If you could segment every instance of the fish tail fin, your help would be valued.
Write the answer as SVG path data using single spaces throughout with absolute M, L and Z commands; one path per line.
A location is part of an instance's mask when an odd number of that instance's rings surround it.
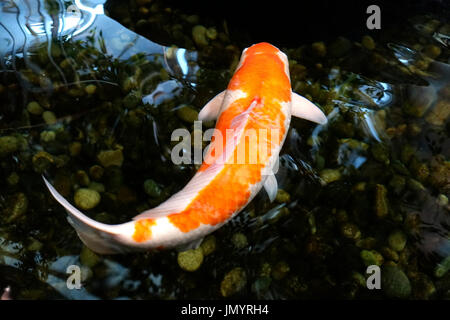
M 100 254 L 110 254 L 121 253 L 131 251 L 132 248 L 128 245 L 129 241 L 127 241 L 129 232 L 127 232 L 133 223 L 131 222 L 118 225 L 109 225 L 98 222 L 88 217 L 73 206 L 61 195 L 56 190 L 47 180 L 43 177 L 45 183 L 50 192 L 53 196 L 66 210 L 68 214 L 68 221 L 75 229 L 78 235 L 84 244 L 93 251 Z

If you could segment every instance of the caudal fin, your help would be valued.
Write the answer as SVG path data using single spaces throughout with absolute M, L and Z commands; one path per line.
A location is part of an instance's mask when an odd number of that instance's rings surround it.
M 93 251 L 102 254 L 111 254 L 128 252 L 133 250 L 128 241 L 130 233 L 134 227 L 133 222 L 126 223 L 118 225 L 109 225 L 98 222 L 88 217 L 73 206 L 62 196 L 55 189 L 43 176 L 44 181 L 50 192 L 53 196 L 66 210 L 68 214 L 68 222 L 74 227 L 83 243 Z

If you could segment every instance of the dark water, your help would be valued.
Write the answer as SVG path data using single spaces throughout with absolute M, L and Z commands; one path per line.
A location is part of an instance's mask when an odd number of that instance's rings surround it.
M 186 256 L 201 264 L 196 271 L 186 271 L 178 264 L 183 255 L 174 250 L 101 257 L 85 248 L 66 219 L 64 209 L 54 201 L 41 180 L 43 172 L 66 198 L 74 202 L 74 192 L 80 187 L 98 191 L 102 200 L 86 214 L 106 223 L 125 222 L 138 213 L 155 206 L 183 187 L 196 171 L 195 165 L 175 165 L 170 160 L 171 134 L 177 128 L 193 129 L 193 122 L 202 106 L 226 87 L 244 47 L 250 45 L 253 36 L 259 42 L 262 35 L 236 31 L 236 22 L 195 13 L 195 8 L 169 7 L 162 1 L 107 2 L 105 16 L 102 1 L 0 1 L 0 289 L 10 286 L 14 299 L 137 299 L 226 298 L 304 299 L 313 298 L 359 299 L 363 298 L 442 299 L 450 297 L 449 197 L 450 193 L 450 83 L 449 48 L 450 24 L 434 12 L 406 16 L 405 20 L 372 34 L 367 30 L 354 39 L 333 29 L 334 38 L 311 33 L 308 38 L 276 43 L 289 57 L 293 90 L 313 100 L 328 116 L 329 124 L 322 126 L 294 118 L 282 152 L 278 183 L 282 190 L 273 204 L 262 191 L 236 218 L 207 238 L 200 248 Z M 375 264 L 382 269 L 382 290 L 366 289 L 366 267 Z M 81 265 L 83 289 L 70 291 L 66 285 L 68 265 Z

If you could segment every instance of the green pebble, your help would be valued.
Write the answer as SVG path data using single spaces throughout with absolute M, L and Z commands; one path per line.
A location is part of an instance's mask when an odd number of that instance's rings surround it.
M 131 91 L 124 99 L 123 101 L 124 107 L 128 109 L 132 109 L 134 108 L 141 103 L 142 100 L 141 97 L 140 93 L 136 91 Z
M 272 277 L 276 280 L 280 280 L 284 278 L 290 270 L 290 268 L 288 264 L 284 261 L 280 261 L 274 266 L 271 273 Z
M 55 161 L 54 157 L 50 154 L 44 151 L 40 151 L 34 155 L 32 159 L 33 168 L 35 172 L 40 173 L 42 173 L 49 168 L 51 164 Z
M 186 271 L 192 272 L 197 270 L 201 265 L 203 261 L 204 257 L 204 255 L 202 250 L 200 247 L 196 249 L 187 250 L 187 251 L 180 252 L 179 251 L 177 260 L 180 267 L 182 269 Z
M 188 123 L 192 123 L 197 120 L 198 120 L 198 111 L 193 108 L 189 106 L 184 106 L 178 109 L 177 108 L 176 114 L 180 119 Z
M 206 29 L 206 35 L 209 39 L 214 40 L 217 38 L 218 34 L 217 30 L 213 27 Z
M 351 49 L 352 45 L 351 41 L 346 38 L 342 37 L 338 37 L 334 42 L 330 44 L 329 49 L 330 55 L 333 57 L 340 57 L 346 54 Z
M 54 131 L 42 131 L 40 135 L 40 139 L 42 142 L 46 142 L 46 143 L 54 141 L 56 139 L 56 135 Z
M 31 114 L 36 115 L 41 115 L 43 113 L 43 109 L 39 104 L 39 103 L 35 101 L 31 101 L 33 102 L 28 103 L 27 107 L 27 111 Z
M 425 191 L 426 189 L 423 185 L 423 184 L 418 181 L 414 179 L 411 178 L 407 180 L 407 184 L 408 188 L 414 191 L 421 192 Z
M 155 181 L 151 179 L 148 179 L 144 181 L 144 190 L 150 197 L 154 198 L 158 198 L 161 196 L 162 192 L 161 188 L 159 186 Z
M 383 256 L 378 252 L 374 250 L 363 250 L 360 252 L 360 256 L 366 266 L 375 265 L 380 266 L 383 264 L 384 260 Z
M 87 210 L 91 209 L 95 207 L 100 203 L 101 197 L 98 191 L 85 188 L 79 188 L 75 193 L 74 197 L 74 201 L 77 207 L 83 210 Z
M 360 248 L 367 249 L 371 249 L 375 246 L 376 242 L 377 242 L 375 238 L 371 237 L 366 237 L 368 238 L 361 239 L 356 242 L 356 246 Z
M 392 249 L 388 247 L 383 247 L 381 250 L 383 257 L 384 257 L 388 260 L 394 261 L 397 262 L 399 261 L 399 256 L 397 252 Z
M 406 234 L 402 231 L 400 230 L 396 230 L 392 232 L 391 233 L 388 238 L 389 247 L 394 250 L 398 252 L 402 251 L 405 248 L 407 240 Z
M 101 258 L 94 252 L 84 245 L 83 246 L 80 255 L 80 262 L 85 266 L 91 268 L 97 265 L 101 260 Z
M 52 124 L 56 123 L 57 119 L 55 115 L 52 111 L 45 111 L 42 113 L 42 117 L 45 123 L 48 124 Z
M 381 274 L 381 287 L 387 296 L 391 298 L 397 298 L 404 299 L 408 297 L 411 293 L 411 284 L 408 278 L 404 272 L 399 267 L 395 266 L 383 266 Z
M 9 223 L 14 221 L 23 215 L 27 211 L 29 202 L 28 199 L 24 193 L 20 192 L 11 196 L 8 203 L 7 207 L 5 210 L 7 217 L 5 221 Z
M 275 200 L 279 203 L 286 203 L 290 201 L 290 194 L 282 189 L 278 189 L 277 193 L 276 198 Z
M 241 249 L 247 246 L 248 244 L 247 238 L 244 234 L 239 232 L 232 235 L 231 241 L 233 244 L 237 249 Z
M 361 233 L 357 225 L 356 225 L 352 223 L 344 223 L 341 227 L 341 234 L 345 237 L 349 239 L 357 240 L 358 239 L 361 237 Z
M 2 157 L 15 152 L 19 147 L 19 142 L 17 138 L 13 136 L 2 136 L 4 137 L 0 137 L 0 157 Z
M 376 160 L 379 162 L 386 164 L 389 164 L 390 162 L 388 149 L 383 144 L 379 143 L 376 143 L 378 144 L 374 144 L 371 148 L 371 151 L 374 158 Z
M 88 186 L 90 183 L 90 179 L 87 173 L 83 170 L 78 170 L 75 175 L 76 179 L 77 182 L 82 186 Z
M 102 177 L 104 173 L 104 168 L 98 165 L 94 165 L 89 169 L 89 173 L 92 178 L 92 179 L 96 180 L 100 180 Z
M 38 251 L 42 249 L 43 245 L 41 242 L 33 238 L 30 244 L 27 246 L 27 250 L 30 251 Z
M 441 99 L 437 101 L 435 105 L 425 118 L 426 121 L 432 125 L 437 126 L 442 126 L 446 123 L 450 116 L 450 107 L 449 103 L 447 99 Z
M 437 198 L 437 202 L 439 205 L 443 207 L 448 205 L 449 204 L 449 200 L 447 196 L 443 194 L 439 194 Z
M 185 18 L 185 19 L 188 23 L 193 24 L 197 24 L 199 21 L 199 16 L 197 15 L 190 15 Z
M 9 185 L 14 186 L 18 184 L 20 179 L 19 175 L 15 172 L 12 172 L 7 178 L 7 182 Z
M 209 235 L 211 236 L 207 236 L 200 246 L 201 250 L 202 249 L 204 257 L 205 256 L 207 256 L 213 253 L 216 249 L 217 244 L 216 243 L 216 237 L 213 235 Z
M 136 77 L 128 77 L 123 81 L 122 86 L 123 90 L 127 92 L 128 92 L 136 88 L 137 88 L 138 84 L 135 78 Z
M 202 47 L 206 47 L 209 43 L 209 42 L 206 35 L 207 30 L 204 26 L 200 25 L 197 25 L 192 28 L 192 36 L 194 41 L 197 46 Z
M 437 265 L 434 271 L 434 275 L 439 278 L 443 277 L 450 269 L 450 256 L 447 256 L 442 262 Z
M 441 49 L 438 46 L 434 45 L 430 45 L 425 48 L 425 54 L 431 58 L 434 59 L 438 57 L 441 53 Z
M 323 57 L 325 56 L 327 51 L 326 52 L 326 47 L 324 42 L 316 42 L 311 45 L 311 46 L 315 54 L 316 54 L 321 57 Z
M 69 145 L 69 152 L 72 157 L 76 156 L 80 154 L 82 148 L 82 144 L 79 142 L 74 142 Z
M 118 149 L 115 150 L 104 150 L 99 152 L 97 156 L 97 158 L 100 163 L 103 167 L 116 166 L 121 167 L 124 159 L 122 150 Z
M 95 93 L 97 89 L 97 86 L 93 84 L 90 84 L 85 87 L 85 92 L 89 95 L 91 95 Z
M 96 191 L 100 193 L 105 192 L 105 187 L 102 183 L 94 182 L 90 182 L 90 185 L 89 183 L 88 188 Z
M 387 195 L 387 190 L 385 186 L 378 183 L 375 187 L 375 210 L 376 214 L 379 218 L 383 218 L 387 216 L 389 212 L 388 202 Z
M 389 187 L 397 194 L 401 193 L 401 192 L 404 188 L 406 184 L 406 180 L 403 176 L 395 174 L 392 178 L 389 183 Z
M 361 273 L 353 271 L 351 276 L 355 283 L 361 287 L 366 288 L 367 286 L 366 278 L 361 274 Z
M 371 36 L 365 35 L 362 39 L 362 44 L 366 49 L 371 50 L 375 49 L 375 42 L 373 38 Z
M 221 283 L 220 288 L 221 293 L 223 297 L 228 297 L 235 294 L 244 288 L 246 284 L 247 280 L 246 274 L 244 270 L 240 267 L 236 267 L 227 273 Z
M 325 169 L 320 172 L 321 184 L 324 186 L 332 182 L 340 180 L 342 177 L 342 175 L 339 169 Z

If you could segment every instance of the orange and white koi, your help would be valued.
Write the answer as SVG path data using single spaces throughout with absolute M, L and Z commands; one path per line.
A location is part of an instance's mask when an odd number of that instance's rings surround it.
M 268 43 L 258 43 L 244 50 L 236 70 L 226 90 L 220 93 L 205 105 L 199 114 L 199 120 L 210 120 L 217 119 L 216 130 L 206 156 L 210 161 L 204 161 L 195 175 L 183 189 L 158 206 L 134 217 L 132 221 L 116 225 L 103 224 L 92 219 L 83 214 L 59 194 L 44 177 L 45 183 L 54 197 L 68 212 L 68 219 L 85 245 L 94 251 L 103 254 L 184 246 L 188 248 L 190 244 L 200 244 L 199 239 L 219 228 L 244 209 L 260 190 L 264 186 L 271 200 L 275 198 L 277 191 L 277 182 L 272 170 L 276 162 L 289 128 L 291 115 L 323 124 L 328 121 L 320 109 L 304 97 L 292 92 L 291 87 L 287 56 L 276 47 Z M 258 151 L 263 144 L 267 151 L 259 153 L 254 163 L 234 163 L 238 150 L 243 144 L 246 154 Z M 279 134 L 260 136 L 256 144 L 245 144 L 245 130 L 268 130 L 277 130 Z M 214 147 L 220 143 L 225 148 L 221 151 Z M 231 128 L 232 134 L 227 135 Z

